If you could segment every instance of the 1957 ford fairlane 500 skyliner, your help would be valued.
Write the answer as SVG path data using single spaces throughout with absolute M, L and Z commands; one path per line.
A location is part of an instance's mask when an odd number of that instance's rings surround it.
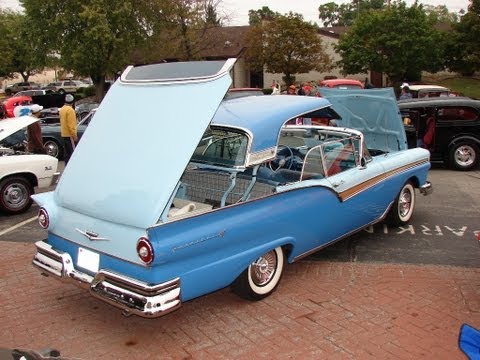
M 43 272 L 88 288 L 92 295 L 122 309 L 125 315 L 134 314 L 145 317 L 158 317 L 180 307 L 183 302 L 228 286 L 245 299 L 259 300 L 271 294 L 279 284 L 285 266 L 374 223 L 385 220 L 397 226 L 409 222 L 414 209 L 416 191 L 427 195 L 432 190 L 427 178 L 429 167 L 429 151 L 420 148 L 408 150 L 403 126 L 392 88 L 354 91 L 327 89 L 323 98 L 299 96 L 255 96 L 226 100 L 224 96 L 231 83 L 230 71 L 235 59 L 224 61 L 169 63 L 128 67 L 110 90 L 98 109 L 53 192 L 34 195 L 34 200 L 40 205 L 39 224 L 48 230 L 48 238 L 37 242 L 33 264 Z M 339 126 L 285 125 L 295 118 L 336 119 Z M 143 138 L 131 136 L 131 118 L 136 119 L 135 127 L 143 130 Z M 139 97 L 148 106 L 132 106 Z M 136 151 L 124 151 L 126 142 Z

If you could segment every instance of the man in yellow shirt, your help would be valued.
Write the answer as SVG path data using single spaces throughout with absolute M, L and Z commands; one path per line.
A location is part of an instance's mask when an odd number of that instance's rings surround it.
M 64 145 L 64 157 L 65 165 L 67 164 L 73 152 L 78 141 L 77 130 L 77 122 L 76 113 L 73 107 L 74 99 L 73 95 L 67 94 L 65 97 L 65 104 L 61 107 L 59 111 L 61 130 L 61 135 L 63 139 Z

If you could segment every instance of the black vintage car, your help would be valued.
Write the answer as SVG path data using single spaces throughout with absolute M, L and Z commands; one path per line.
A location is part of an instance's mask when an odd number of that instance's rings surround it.
M 437 97 L 431 98 L 400 100 L 398 104 L 404 121 L 409 147 L 421 146 L 431 150 L 431 162 L 443 162 L 458 170 L 470 170 L 478 167 L 480 154 L 480 100 L 475 100 L 463 97 Z

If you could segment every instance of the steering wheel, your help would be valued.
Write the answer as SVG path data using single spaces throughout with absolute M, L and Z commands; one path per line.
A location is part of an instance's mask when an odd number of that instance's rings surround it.
M 268 163 L 269 168 L 274 171 L 278 171 L 283 168 L 287 169 L 291 169 L 293 162 L 294 156 L 293 152 L 290 147 L 283 145 L 279 145 L 277 149 L 277 151 L 275 159 L 274 159 Z

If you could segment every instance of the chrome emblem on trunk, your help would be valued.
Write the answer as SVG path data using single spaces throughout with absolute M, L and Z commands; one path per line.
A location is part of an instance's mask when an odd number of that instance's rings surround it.
M 102 237 L 99 237 L 99 234 L 93 231 L 87 230 L 84 231 L 77 228 L 76 227 L 76 231 L 77 231 L 86 237 L 91 241 L 101 241 L 99 240 L 105 241 L 109 241 L 110 239 Z

